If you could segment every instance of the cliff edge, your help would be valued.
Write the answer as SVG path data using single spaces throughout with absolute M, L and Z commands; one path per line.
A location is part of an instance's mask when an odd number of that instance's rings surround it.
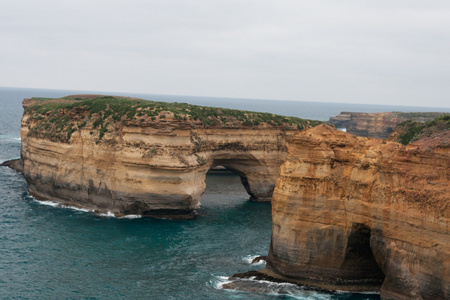
M 23 105 L 25 110 L 21 123 L 21 160 L 22 170 L 28 185 L 30 194 L 39 198 L 54 200 L 68 204 L 105 212 L 109 211 L 118 215 L 131 214 L 166 217 L 190 217 L 195 209 L 200 208 L 200 199 L 205 189 L 205 175 L 211 167 L 220 165 L 238 174 L 250 197 L 257 201 L 270 201 L 280 166 L 287 157 L 286 137 L 321 122 L 270 114 L 176 103 L 157 102 L 131 98 L 93 95 L 74 95 L 57 99 L 41 98 L 24 99 Z
M 439 139 L 422 139 L 408 145 L 382 140 L 358 137 L 332 128 L 324 124 L 299 133 L 289 140 L 288 157 L 281 169 L 272 200 L 273 232 L 267 267 L 262 273 L 284 280 L 323 289 L 359 291 L 381 291 L 381 299 L 450 299 L 450 146 Z

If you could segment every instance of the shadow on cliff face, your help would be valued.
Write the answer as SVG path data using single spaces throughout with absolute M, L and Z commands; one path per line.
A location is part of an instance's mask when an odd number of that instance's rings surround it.
M 448 140 L 441 140 L 443 133 L 434 141 L 421 139 L 411 144 L 403 145 L 390 141 L 358 137 L 332 128 L 325 124 L 298 134 L 289 140 L 289 156 L 280 169 L 280 178 L 274 192 L 272 204 L 272 241 L 266 270 L 269 275 L 287 281 L 330 290 L 369 291 L 380 291 L 381 299 L 450 299 L 449 269 L 450 237 L 448 228 L 450 212 L 449 207 L 449 155 Z
M 371 236 L 371 229 L 365 225 L 360 223 L 353 223 L 351 231 L 348 240 L 344 263 L 343 264 L 342 269 L 347 269 L 354 275 L 361 278 L 370 278 L 374 285 L 378 284 L 381 285 L 385 277 L 385 275 L 376 261 L 370 244 Z
M 372 232 L 370 228 L 363 224 L 354 222 L 350 231 L 345 249 L 345 256 L 339 272 L 346 275 L 334 283 L 364 285 L 367 292 L 374 293 L 370 295 L 364 293 L 365 299 L 379 299 L 378 293 L 385 278 L 385 275 L 376 260 L 371 246 Z M 353 295 L 338 290 L 340 289 L 330 289 L 325 285 L 321 286 L 316 284 L 310 286 L 304 281 L 298 281 L 292 277 L 290 280 L 285 277 L 281 278 L 271 271 L 272 264 L 270 260 L 268 263 L 269 269 L 265 269 L 260 271 L 251 271 L 244 273 L 235 274 L 227 279 L 231 281 L 222 287 L 227 289 L 251 292 L 284 294 L 288 295 L 303 294 L 301 296 L 312 295 L 317 291 L 328 294 L 330 299 L 349 299 L 353 297 L 360 299 L 357 293 Z M 346 289 L 343 284 L 343 290 L 348 290 Z

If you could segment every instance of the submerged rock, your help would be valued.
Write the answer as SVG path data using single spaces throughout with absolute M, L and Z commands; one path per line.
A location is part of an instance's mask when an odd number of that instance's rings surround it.
M 0 166 L 4 166 L 9 167 L 17 171 L 18 172 L 22 172 L 23 170 L 23 161 L 20 159 L 14 159 L 12 160 L 4 161 L 4 162 L 0 164 Z
M 266 262 L 267 260 L 267 256 L 259 256 L 255 258 L 254 258 L 251 263 L 252 264 L 257 264 L 261 262 Z

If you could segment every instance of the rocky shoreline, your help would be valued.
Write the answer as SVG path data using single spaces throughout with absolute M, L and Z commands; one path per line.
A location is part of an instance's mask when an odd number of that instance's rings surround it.
M 57 201 L 65 204 L 120 216 L 129 214 L 174 219 L 194 218 L 205 188 L 205 175 L 210 170 L 237 173 L 252 200 L 259 201 L 272 201 L 272 239 L 268 256 L 257 258 L 266 261 L 266 269 L 233 275 L 224 288 L 237 289 L 242 278 L 282 283 L 286 282 L 309 288 L 329 291 L 380 292 L 382 299 L 450 299 L 450 120 L 447 116 L 423 126 L 411 123 L 402 125 L 410 144 L 404 145 L 393 141 L 358 137 L 317 122 L 265 114 L 174 104 L 147 103 L 143 100 L 107 96 L 79 95 L 57 99 L 25 99 L 24 104 L 25 111 L 21 123 L 21 158 L 1 163 L 22 173 L 27 181 L 30 195 L 40 199 Z M 375 131 L 392 132 L 389 128 L 372 124 Z M 362 128 L 359 133 L 369 134 L 370 129 Z M 392 114 L 374 118 L 380 120 L 387 116 L 392 121 Z

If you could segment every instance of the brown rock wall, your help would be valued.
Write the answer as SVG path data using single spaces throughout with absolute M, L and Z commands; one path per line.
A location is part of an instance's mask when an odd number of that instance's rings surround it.
M 420 141 L 407 146 L 385 141 L 357 137 L 331 128 L 325 124 L 300 133 L 290 140 L 287 161 L 282 165 L 272 201 L 273 230 L 267 270 L 287 280 L 327 289 L 368 291 L 381 289 L 382 299 L 448 299 L 450 295 L 450 157 L 449 148 L 432 149 L 425 151 L 420 150 Z
M 87 127 L 74 132 L 68 142 L 63 143 L 27 134 L 34 124 L 29 122 L 29 116 L 24 114 L 21 128 L 23 172 L 28 183 L 30 193 L 40 198 L 56 200 L 69 204 L 117 214 L 167 215 L 172 213 L 190 216 L 193 210 L 200 207 L 200 199 L 205 189 L 205 175 L 212 166 L 222 165 L 239 174 L 244 185 L 251 197 L 258 201 L 270 201 L 280 167 L 287 155 L 286 137 L 299 131 L 273 128 L 257 129 L 248 128 L 186 129 L 172 126 L 167 122 L 158 126 L 140 126 L 124 125 L 106 133 L 104 138 L 101 142 L 91 134 L 92 128 Z

